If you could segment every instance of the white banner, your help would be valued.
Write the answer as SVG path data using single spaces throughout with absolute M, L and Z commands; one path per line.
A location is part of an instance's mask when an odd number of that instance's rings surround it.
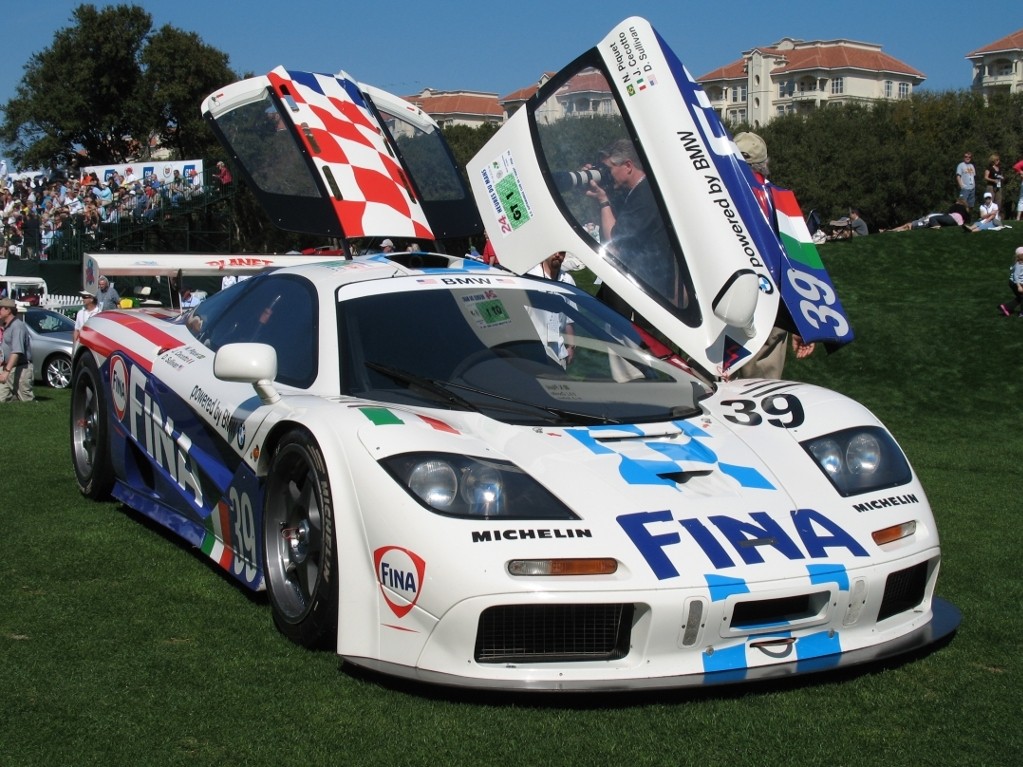
M 203 160 L 152 160 L 105 165 L 85 166 L 82 173 L 94 172 L 100 181 L 108 179 L 115 171 L 122 176 L 128 175 L 129 168 L 135 177 L 143 181 L 148 178 L 154 178 L 164 183 L 172 180 L 174 170 L 179 171 L 182 177 L 186 179 L 190 176 L 190 170 L 196 170 L 201 178 L 203 172 Z

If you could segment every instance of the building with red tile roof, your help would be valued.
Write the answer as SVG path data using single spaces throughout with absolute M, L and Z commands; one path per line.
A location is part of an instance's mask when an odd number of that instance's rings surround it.
M 1023 93 L 1023 28 L 989 44 L 967 54 L 966 58 L 970 61 L 973 67 L 972 89 L 981 91 L 987 96 L 997 93 Z
M 450 127 L 456 125 L 464 125 L 475 127 L 489 123 L 501 124 L 506 117 L 496 93 L 492 93 L 462 90 L 458 91 L 439 91 L 427 88 L 419 94 L 403 98 L 416 105 L 429 115 L 443 127 Z
M 743 51 L 742 58 L 697 78 L 714 107 L 726 122 L 733 124 L 746 123 L 756 126 L 765 124 L 775 117 L 789 113 L 818 109 L 830 104 L 866 103 L 884 99 L 905 99 L 926 79 L 923 73 L 883 52 L 880 45 L 843 39 L 806 41 L 785 38 L 769 46 Z

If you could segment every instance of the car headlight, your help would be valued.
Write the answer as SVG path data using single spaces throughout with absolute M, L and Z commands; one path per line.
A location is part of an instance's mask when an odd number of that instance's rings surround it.
M 903 453 L 889 433 L 876 425 L 846 429 L 800 443 L 843 497 L 860 494 L 908 483 L 912 477 L 911 469 Z
M 512 463 L 441 453 L 412 453 L 388 457 L 381 461 L 382 467 L 421 504 L 433 512 L 449 516 L 468 518 L 535 519 L 579 519 L 576 515 L 541 485 Z

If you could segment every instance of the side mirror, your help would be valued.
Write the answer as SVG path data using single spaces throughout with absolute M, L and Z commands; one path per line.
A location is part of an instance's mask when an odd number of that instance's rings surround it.
M 214 360 L 214 375 L 219 379 L 225 381 L 248 383 L 252 385 L 263 404 L 272 404 L 280 400 L 280 395 L 273 385 L 277 372 L 277 359 L 275 349 L 269 345 L 257 343 L 236 343 L 223 346 L 216 353 Z
M 743 270 L 734 273 L 711 303 L 714 315 L 731 326 L 746 329 L 749 334 L 753 335 L 753 320 L 760 292 L 759 276 L 751 270 Z

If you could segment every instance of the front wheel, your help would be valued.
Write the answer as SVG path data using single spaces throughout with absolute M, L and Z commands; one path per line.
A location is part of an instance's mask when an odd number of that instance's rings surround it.
M 72 384 L 70 416 L 70 443 L 73 466 L 77 483 L 82 494 L 94 500 L 105 500 L 113 489 L 114 475 L 110 454 L 107 417 L 107 408 L 98 368 L 91 354 L 85 354 L 75 369 Z
M 48 358 L 44 364 L 43 377 L 49 386 L 56 389 L 65 389 L 71 384 L 72 367 L 70 357 L 64 354 L 56 354 Z
M 263 518 L 264 573 L 275 625 L 283 634 L 296 643 L 309 648 L 336 646 L 338 626 L 338 571 L 333 504 L 324 458 L 317 444 L 306 431 L 295 430 L 285 435 L 277 447 L 269 470 Z

